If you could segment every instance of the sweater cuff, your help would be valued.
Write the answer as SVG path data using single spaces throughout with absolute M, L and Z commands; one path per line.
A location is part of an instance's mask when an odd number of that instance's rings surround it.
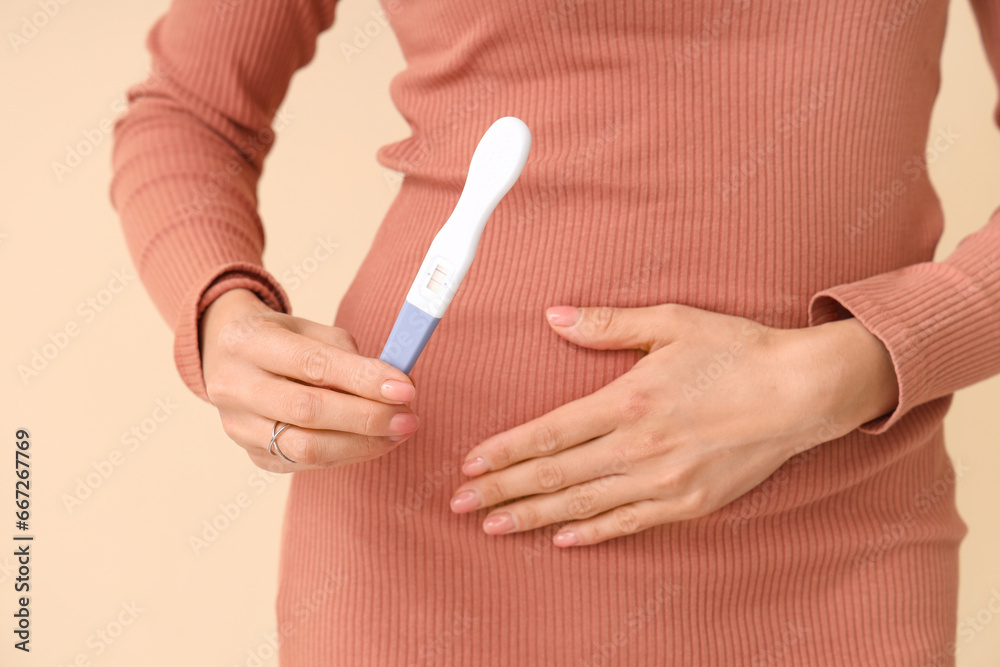
M 175 327 L 174 350 L 174 361 L 184 383 L 197 395 L 205 401 L 209 401 L 203 374 L 199 335 L 200 320 L 204 312 L 215 299 L 231 289 L 242 288 L 252 291 L 269 307 L 276 311 L 290 314 L 291 306 L 287 294 L 273 276 L 259 266 L 245 262 L 232 262 L 217 268 L 197 281 L 197 286 L 183 304 Z
M 814 295 L 809 304 L 809 325 L 813 326 L 834 320 L 853 316 L 885 345 L 892 359 L 899 386 L 899 399 L 894 411 L 859 426 L 861 432 L 875 435 L 883 433 L 894 425 L 913 407 L 948 394 L 968 383 L 969 365 L 977 363 L 974 352 L 983 339 L 1000 330 L 1000 315 L 983 289 L 981 281 L 946 263 L 924 262 L 824 290 Z

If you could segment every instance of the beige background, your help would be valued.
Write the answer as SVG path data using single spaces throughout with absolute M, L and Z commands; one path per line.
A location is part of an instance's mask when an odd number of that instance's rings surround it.
M 261 474 L 223 433 L 214 410 L 188 392 L 172 367 L 170 334 L 136 278 L 107 195 L 110 173 L 110 138 L 100 131 L 117 115 L 125 88 L 143 78 L 148 62 L 144 35 L 167 1 L 47 0 L 59 10 L 16 51 L 8 41 L 39 8 L 39 0 L 5 0 L 0 11 L 0 66 L 3 210 L 0 219 L 0 283 L 6 286 L 4 301 L 0 498 L 0 665 L 168 665 L 184 659 L 198 665 L 277 665 L 267 639 L 272 632 L 279 531 L 288 479 Z M 348 63 L 340 48 L 378 7 L 374 0 L 344 0 L 334 29 L 323 35 L 315 62 L 296 76 L 284 107 L 292 120 L 280 134 L 266 168 L 261 190 L 262 215 L 271 233 L 264 262 L 279 277 L 296 266 L 314 271 L 298 287 L 288 280 L 296 314 L 328 323 L 396 190 L 391 173 L 374 162 L 375 149 L 408 133 L 387 94 L 390 77 L 404 66 L 394 37 L 385 30 Z M 950 452 L 965 471 L 959 482 L 959 507 L 971 530 L 962 549 L 961 619 L 978 614 L 985 625 L 960 645 L 959 666 L 992 667 L 1000 653 L 1000 618 L 987 607 L 1000 605 L 1000 410 L 1000 378 L 960 392 L 946 423 Z M 941 254 L 979 226 L 1000 202 L 1000 132 L 990 124 L 996 93 L 967 2 L 954 1 L 943 63 L 944 83 L 932 128 L 957 131 L 960 139 L 930 167 L 948 216 Z M 31 430 L 33 471 L 32 652 L 29 657 L 11 649 L 13 495 L 13 431 L 21 426 Z M 80 330 L 26 386 L 16 372 L 53 335 L 75 324 Z M 240 498 L 245 507 L 213 541 L 196 553 L 189 541 Z M 60 182 L 51 166 L 81 141 L 95 146 Z M 340 244 L 330 260 L 312 263 L 319 236 Z M 65 503 L 92 472 L 90 496 L 69 509 Z M 94 317 L 78 307 L 90 297 L 107 302 Z M 105 290 L 117 270 L 128 280 L 117 295 Z M 134 427 L 144 440 L 121 440 Z

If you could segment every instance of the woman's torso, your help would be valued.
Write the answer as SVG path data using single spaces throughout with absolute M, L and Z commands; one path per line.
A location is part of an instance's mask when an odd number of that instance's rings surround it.
M 473 266 L 414 370 L 419 432 L 387 457 L 361 465 L 295 474 L 285 527 L 279 617 L 284 665 L 914 664 L 939 650 L 953 634 L 958 545 L 965 528 L 953 508 L 953 473 L 940 433 L 947 397 L 918 407 L 882 437 L 854 433 L 796 457 L 761 487 L 710 517 L 661 527 L 592 547 L 559 551 L 550 545 L 551 529 L 494 538 L 481 533 L 482 514 L 453 515 L 447 501 L 463 479 L 457 465 L 476 443 L 598 389 L 629 369 L 640 352 L 581 349 L 557 337 L 543 320 L 544 307 L 559 304 L 633 306 L 678 302 L 783 327 L 806 327 L 809 298 L 821 289 L 932 258 L 942 215 L 923 163 L 947 2 L 600 2 L 596 0 L 489 3 L 420 0 L 385 6 L 409 65 L 391 84 L 392 99 L 411 125 L 412 137 L 381 149 L 380 162 L 405 174 L 404 182 L 339 310 L 335 324 L 353 333 L 363 354 L 377 357 L 427 247 L 456 202 L 476 141 L 496 117 L 518 115 L 532 128 L 533 144 L 525 173 L 492 215 Z

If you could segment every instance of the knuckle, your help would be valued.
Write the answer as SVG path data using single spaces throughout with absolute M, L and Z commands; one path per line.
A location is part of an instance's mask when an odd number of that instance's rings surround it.
M 634 507 L 622 507 L 615 511 L 614 516 L 614 524 L 617 531 L 621 534 L 631 534 L 640 531 L 642 526 L 638 513 Z
M 318 442 L 315 437 L 298 429 L 290 429 L 287 433 L 293 437 L 286 438 L 280 438 L 278 444 L 284 454 L 298 463 L 309 465 L 313 465 L 320 462 Z
M 206 389 L 206 393 L 212 403 L 216 405 L 232 395 L 229 388 L 229 383 L 224 380 L 221 374 L 216 374 L 212 377 L 207 379 L 205 385 Z
M 488 482 L 483 490 L 484 499 L 488 502 L 495 503 L 509 498 L 507 494 L 507 488 L 503 481 L 502 476 L 497 476 Z
M 662 441 L 661 437 L 653 433 L 646 433 L 632 439 L 616 448 L 615 452 L 617 460 L 621 461 L 623 465 L 627 468 L 636 462 L 644 461 L 650 459 L 659 454 L 662 446 Z
M 366 402 L 361 409 L 362 413 L 360 416 L 359 423 L 360 433 L 364 435 L 376 435 L 382 433 L 385 429 L 379 427 L 382 421 L 381 417 L 381 412 L 376 404 L 372 402 Z
M 364 393 L 363 388 L 365 385 L 365 380 L 372 374 L 368 369 L 370 362 L 362 357 L 356 357 L 349 362 L 344 364 L 337 370 L 339 383 L 346 391 L 360 395 Z
M 629 473 L 633 467 L 632 461 L 626 458 L 620 448 L 615 448 L 613 452 L 613 458 L 607 471 L 608 474 L 613 475 L 623 475 Z
M 707 491 L 703 489 L 694 489 L 686 494 L 681 503 L 681 512 L 683 517 L 687 519 L 700 517 L 708 513 L 709 509 L 709 500 Z
M 238 428 L 238 420 L 235 414 L 226 411 L 220 411 L 220 419 L 223 430 L 231 439 L 234 439 Z
M 495 454 L 491 457 L 497 467 L 504 467 L 516 461 L 515 457 L 516 453 L 515 451 L 506 440 L 502 440 L 495 445 Z
M 561 467 L 555 462 L 551 460 L 542 460 L 536 465 L 535 472 L 535 477 L 539 487 L 544 490 L 549 491 L 557 488 L 561 488 L 565 480 L 565 475 Z
M 616 315 L 616 308 L 608 306 L 601 306 L 596 308 L 592 311 L 591 320 L 595 329 L 602 332 L 610 330 L 612 328 Z
M 538 509 L 534 504 L 528 503 L 511 512 L 515 525 L 520 530 L 525 530 L 534 528 L 540 525 L 540 515 Z
M 656 477 L 654 484 L 655 491 L 662 495 L 672 496 L 676 496 L 678 492 L 678 488 L 683 482 L 683 473 L 675 468 L 671 468 Z
M 288 423 L 301 426 L 307 426 L 315 423 L 320 411 L 320 402 L 318 398 L 309 391 L 303 391 L 299 390 L 291 393 L 287 399 L 287 411 L 290 416 Z
M 621 410 L 627 421 L 635 422 L 645 417 L 651 412 L 652 406 L 652 398 L 648 391 L 634 387 L 629 387 L 623 391 L 623 395 L 621 401 Z
M 303 374 L 303 378 L 313 384 L 320 384 L 325 380 L 328 366 L 326 355 L 322 351 L 315 349 L 308 349 L 300 354 L 297 364 Z
M 359 389 L 375 382 L 382 376 L 383 372 L 379 367 L 378 361 L 372 358 L 358 357 L 362 362 L 356 370 L 355 379 L 355 386 Z M 373 388 L 373 393 L 378 394 L 377 388 Z
M 569 510 L 572 518 L 577 519 L 585 518 L 595 515 L 597 508 L 597 494 L 595 489 L 590 486 L 577 486 L 571 492 L 570 497 Z
M 534 435 L 534 439 L 536 443 L 536 450 L 541 453 L 545 454 L 554 452 L 559 449 L 560 441 L 560 434 L 550 425 L 546 423 L 541 423 L 538 426 Z

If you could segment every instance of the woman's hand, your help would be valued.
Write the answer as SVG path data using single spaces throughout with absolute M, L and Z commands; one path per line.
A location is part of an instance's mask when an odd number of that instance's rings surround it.
M 883 344 L 852 318 L 803 329 L 785 330 L 766 327 L 750 320 L 672 304 L 634 309 L 554 307 L 547 312 L 554 331 L 575 344 L 598 349 L 640 349 L 648 352 L 630 370 L 596 392 L 482 442 L 468 453 L 462 471 L 474 478 L 458 487 L 450 504 L 455 513 L 493 507 L 482 526 L 490 534 L 525 531 L 567 521 L 552 538 L 557 546 L 589 545 L 668 522 L 700 517 L 716 510 L 756 487 L 794 454 L 840 436 L 894 408 L 898 393 L 894 368 Z
M 383 361 L 359 355 L 355 341 L 347 331 L 273 311 L 248 290 L 233 289 L 216 298 L 202 316 L 200 331 L 204 379 L 210 401 L 218 408 L 225 432 L 245 450 L 257 466 L 277 473 L 340 465 L 376 458 L 396 447 L 417 428 L 417 418 L 406 405 L 415 397 L 415 388 L 407 375 Z M 275 420 L 292 425 L 278 436 L 279 450 L 297 464 L 290 464 L 267 452 Z

